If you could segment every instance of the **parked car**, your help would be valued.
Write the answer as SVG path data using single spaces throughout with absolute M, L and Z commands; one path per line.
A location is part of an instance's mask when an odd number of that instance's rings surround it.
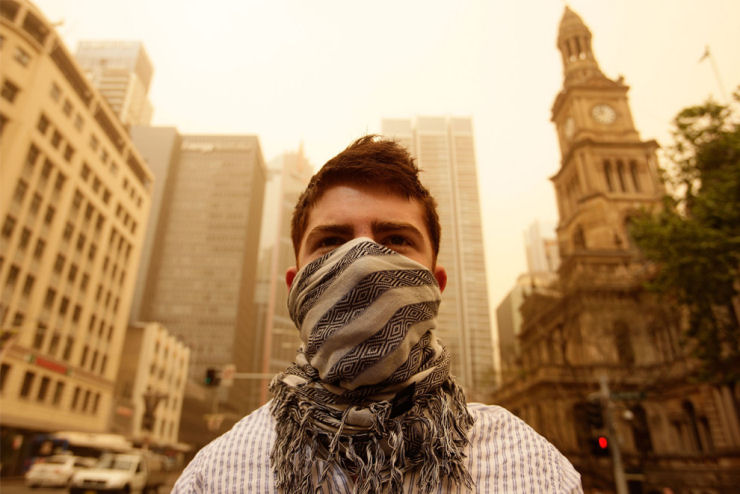
M 26 485 L 30 487 L 47 486 L 67 486 L 75 472 L 92 467 L 97 461 L 92 458 L 86 458 L 70 455 L 54 455 L 52 456 L 39 458 L 31 467 L 25 475 L 25 479 Z
M 69 490 L 70 494 L 86 494 L 90 492 L 105 492 L 138 493 L 157 492 L 160 486 L 165 483 L 166 475 L 163 469 L 163 463 L 160 457 L 147 451 L 137 451 L 128 453 L 112 453 L 104 454 L 93 468 L 76 473 L 71 480 Z

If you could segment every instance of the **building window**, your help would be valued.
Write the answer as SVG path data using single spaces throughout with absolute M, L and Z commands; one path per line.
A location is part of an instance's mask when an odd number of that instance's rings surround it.
M 68 310 L 69 304 L 69 298 L 65 296 L 61 300 L 59 308 L 59 313 L 61 316 L 65 316 Z
M 30 61 L 30 56 L 26 51 L 19 47 L 16 47 L 15 53 L 14 55 L 14 59 L 23 66 L 27 66 Z
M 34 349 L 40 350 L 42 347 L 44 342 L 47 329 L 46 325 L 43 323 L 39 323 L 37 327 L 36 331 L 34 335 L 34 339 L 32 344 Z
M 53 206 L 49 205 L 48 204 L 44 218 L 44 223 L 48 225 L 50 225 L 53 220 L 55 213 L 55 209 Z
M 603 170 L 607 186 L 608 192 L 613 192 L 614 188 L 612 180 L 612 173 L 611 164 L 609 160 L 603 160 Z
M 68 163 L 72 158 L 73 156 L 75 151 L 74 150 L 71 146 L 67 145 L 66 144 L 64 154 L 64 158 Z
M 28 189 L 28 185 L 25 181 L 21 179 L 17 183 L 14 194 L 14 200 L 19 203 L 23 203 L 22 202 Z
M 23 288 L 23 292 L 22 292 L 25 297 L 28 297 L 32 291 L 35 280 L 34 276 L 28 274 L 26 277 Z
M 47 291 L 44 302 L 44 307 L 47 309 L 51 309 L 55 300 L 56 292 L 53 288 L 48 288 Z
M 641 188 L 639 179 L 639 175 L 637 163 L 634 161 L 630 161 L 630 172 L 634 189 L 634 190 L 641 193 Z
M 50 383 L 50 378 L 45 376 L 41 380 L 38 391 L 37 396 L 37 401 L 41 402 L 45 401 Z
M 0 390 L 1 392 L 4 388 L 5 383 L 8 375 L 9 375 L 10 369 L 11 368 L 9 364 L 3 363 L 0 367 Z
M 83 349 L 83 351 L 80 358 L 80 364 L 79 362 L 80 367 L 84 367 L 86 363 L 89 350 L 89 347 L 86 345 Z
M 65 115 L 69 117 L 71 115 L 72 109 L 72 103 L 67 99 L 66 98 L 63 104 L 62 109 L 62 110 Z
M 45 249 L 45 241 L 41 239 L 37 239 L 36 245 L 34 249 L 34 258 L 39 259 L 41 258 Z
M 97 412 L 99 407 L 100 397 L 100 393 L 96 393 L 94 396 L 92 406 L 92 411 L 91 409 L 92 414 L 97 414 Z
M 61 90 L 59 86 L 55 83 L 52 83 L 52 86 L 50 91 L 50 95 L 53 100 L 57 102 L 58 102 L 61 96 Z
M 59 405 L 61 401 L 63 394 L 65 386 L 65 383 L 61 381 L 57 381 L 54 393 L 52 400 L 52 404 L 57 405 Z
M 71 356 L 73 345 L 74 347 L 74 338 L 71 336 L 67 336 L 65 347 L 62 358 L 66 361 L 69 361 Z
M 51 143 L 54 148 L 57 149 L 61 143 L 62 138 L 61 134 L 57 131 L 55 130 L 52 135 L 51 139 Z
M 47 130 L 49 126 L 49 121 L 46 116 L 42 113 L 39 118 L 39 120 L 37 124 L 37 128 L 39 132 L 43 135 L 44 135 Z
M 614 325 L 614 333 L 615 343 L 618 355 L 619 362 L 623 364 L 630 365 L 635 364 L 635 355 L 629 328 L 624 321 L 616 321 Z
M 66 260 L 66 259 L 62 254 L 58 254 L 54 265 L 54 271 L 57 273 L 61 273 L 64 267 Z
M 2 230 L 2 237 L 9 238 L 12 234 L 16 223 L 16 219 L 9 215 L 7 215 Z
M 8 274 L 6 278 L 6 284 L 5 282 L 6 289 L 11 290 L 14 288 L 19 276 L 20 268 L 15 265 L 11 265 Z
M 617 172 L 619 180 L 620 186 L 622 192 L 626 192 L 627 190 L 625 176 L 624 164 L 621 160 L 617 160 Z
M 21 233 L 20 239 L 19 242 L 19 249 L 24 252 L 30 242 L 30 239 L 32 235 L 31 231 L 27 228 L 24 227 Z
M 77 113 L 75 117 L 74 124 L 75 128 L 79 131 L 81 131 L 83 126 L 83 120 L 81 114 Z
M 80 391 L 81 391 L 79 386 L 75 386 L 75 387 L 71 404 L 70 409 L 72 410 L 76 410 L 79 399 Z
M 52 336 L 49 346 L 48 353 L 53 356 L 56 355 L 59 345 L 61 338 L 60 334 L 58 332 L 54 332 Z
M 26 371 L 23 380 L 19 395 L 19 396 L 26 399 L 29 395 L 35 379 L 35 373 L 28 371 Z
M 11 103 L 13 103 L 19 91 L 19 87 L 14 84 L 8 80 L 4 80 L 2 88 L 0 91 L 0 96 L 5 99 Z
M 56 192 L 61 192 L 63 188 L 66 181 L 66 178 L 61 172 L 57 174 L 55 181 L 54 187 Z
M 91 392 L 90 394 L 90 390 L 86 390 L 85 393 L 82 405 L 82 412 L 86 412 L 88 408 Z
M 29 208 L 31 214 L 35 219 L 35 217 L 39 210 L 42 202 L 42 197 L 39 193 L 34 193 L 34 195 L 31 201 Z
M 0 114 L 0 136 L 2 136 L 4 130 L 7 123 L 9 119 L 4 115 L 1 112 Z

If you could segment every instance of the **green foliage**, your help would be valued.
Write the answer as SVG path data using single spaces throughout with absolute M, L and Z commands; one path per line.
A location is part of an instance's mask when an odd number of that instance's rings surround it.
M 674 120 L 674 144 L 668 151 L 673 166 L 663 174 L 667 187 L 673 193 L 664 199 L 663 208 L 657 212 L 644 212 L 631 220 L 630 233 L 646 258 L 654 263 L 657 271 L 647 286 L 688 309 L 688 327 L 685 335 L 694 355 L 701 364 L 701 378 L 715 382 L 731 382 L 740 378 L 740 324 L 736 307 L 740 285 L 740 116 L 735 109 L 709 101 L 703 105 L 683 109 Z M 740 87 L 734 95 L 735 107 L 740 104 Z

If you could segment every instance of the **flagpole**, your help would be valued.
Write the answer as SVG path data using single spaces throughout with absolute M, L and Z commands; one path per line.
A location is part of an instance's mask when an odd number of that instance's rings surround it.
M 725 104 L 729 104 L 729 100 L 720 76 L 717 64 L 715 59 L 710 50 L 710 47 L 707 45 L 704 53 L 698 62 L 702 62 L 704 59 L 709 58 L 711 66 L 715 76 L 716 81 L 720 91 L 720 95 L 723 100 Z

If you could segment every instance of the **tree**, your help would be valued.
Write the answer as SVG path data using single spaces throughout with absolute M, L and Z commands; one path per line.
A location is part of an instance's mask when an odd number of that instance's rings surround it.
M 668 192 L 660 211 L 644 211 L 631 219 L 630 232 L 637 246 L 656 269 L 646 286 L 686 308 L 688 324 L 684 335 L 700 365 L 700 378 L 717 383 L 735 383 L 740 375 L 740 325 L 737 307 L 740 284 L 740 116 L 736 108 L 740 103 L 740 87 L 733 96 L 734 105 L 720 105 L 710 100 L 702 105 L 685 108 L 674 118 L 673 145 L 667 150 L 672 165 L 663 173 Z

